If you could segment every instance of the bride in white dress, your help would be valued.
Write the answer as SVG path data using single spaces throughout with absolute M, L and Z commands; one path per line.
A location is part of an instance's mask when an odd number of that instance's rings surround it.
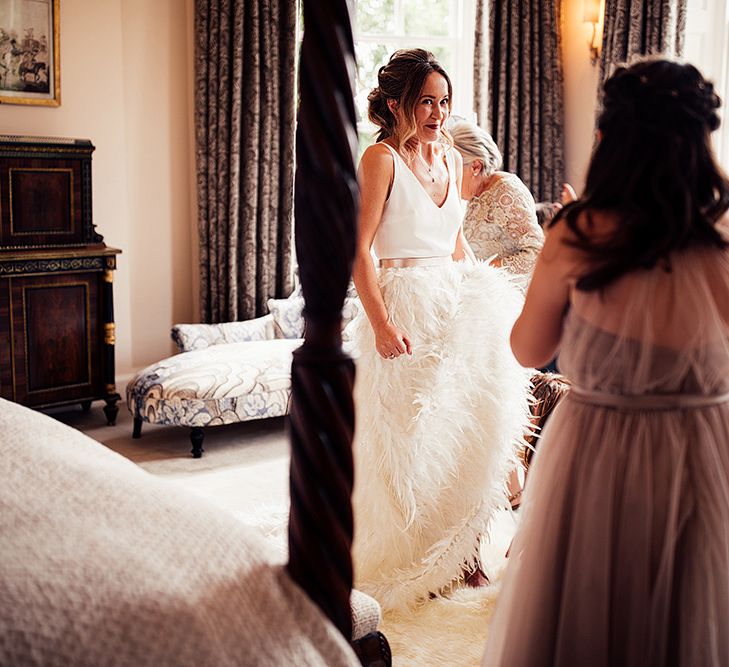
M 478 571 L 478 540 L 487 530 L 495 508 L 506 505 L 505 482 L 528 422 L 528 372 L 520 368 L 509 350 L 508 336 L 523 299 L 504 271 L 475 261 L 461 229 L 463 213 L 460 197 L 462 161 L 443 128 L 451 107 L 451 82 L 429 52 L 415 49 L 396 52 L 378 74 L 378 86 L 370 95 L 369 118 L 380 127 L 378 142 L 366 150 L 360 163 L 361 211 L 353 277 L 365 311 L 350 326 L 357 350 L 355 461 L 355 578 L 357 586 L 375 596 L 385 608 L 407 607 L 463 579 L 465 573 Z

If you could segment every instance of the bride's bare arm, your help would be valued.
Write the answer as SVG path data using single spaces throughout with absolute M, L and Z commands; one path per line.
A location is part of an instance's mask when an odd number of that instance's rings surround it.
M 455 250 L 453 254 L 453 260 L 458 261 L 467 258 L 473 263 L 476 263 L 476 257 L 464 235 L 462 227 L 459 230 L 458 235 L 456 239 Z
M 367 149 L 362 156 L 358 174 L 360 189 L 360 205 L 358 233 L 353 270 L 353 278 L 359 296 L 375 335 L 377 352 L 386 358 L 404 353 L 411 353 L 410 341 L 407 333 L 394 325 L 388 318 L 388 313 L 378 283 L 375 269 L 370 251 L 376 233 L 381 221 L 383 211 L 394 177 L 393 156 L 385 146 L 375 144 Z

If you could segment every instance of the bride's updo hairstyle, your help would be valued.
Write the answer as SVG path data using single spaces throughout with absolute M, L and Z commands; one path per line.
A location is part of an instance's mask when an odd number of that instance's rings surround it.
M 415 108 L 426 78 L 435 71 L 443 76 L 447 84 L 449 101 L 448 106 L 450 113 L 452 102 L 452 86 L 449 76 L 431 53 L 422 48 L 399 50 L 394 52 L 387 63 L 378 70 L 378 86 L 372 90 L 368 96 L 368 117 L 379 129 L 376 136 L 378 142 L 389 137 L 395 138 L 399 149 L 407 151 L 412 150 L 411 139 L 416 135 Z M 399 104 L 400 118 L 396 117 L 388 106 L 388 100 L 394 100 Z M 441 132 L 446 142 L 452 145 L 450 137 L 442 127 Z
M 661 259 L 667 262 L 670 252 L 700 245 L 724 248 L 727 244 L 714 226 L 729 207 L 729 181 L 715 160 L 709 136 L 720 124 L 718 112 L 721 102 L 713 87 L 694 66 L 666 60 L 645 60 L 628 67 L 619 67 L 603 86 L 602 109 L 597 122 L 600 137 L 589 166 L 584 195 L 576 202 L 564 208 L 552 224 L 564 219 L 577 238 L 573 245 L 588 253 L 591 268 L 577 280 L 576 288 L 586 291 L 601 289 L 631 270 L 654 267 Z M 589 225 L 590 211 L 604 211 L 617 215 L 619 224 L 606 240 L 589 240 L 576 222 L 584 211 Z

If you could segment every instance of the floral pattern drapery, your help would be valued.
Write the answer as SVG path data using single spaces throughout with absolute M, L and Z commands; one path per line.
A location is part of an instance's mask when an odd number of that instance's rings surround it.
M 295 102 L 294 95 L 296 0 L 195 0 L 195 115 L 201 314 L 203 323 L 242 320 L 265 313 L 267 298 L 287 295 L 292 289 L 292 248 Z
M 558 199 L 564 178 L 563 107 L 563 80 L 560 49 L 560 0 L 492 0 L 489 4 L 489 73 L 488 118 L 491 132 L 504 157 L 504 170 L 516 173 L 528 187 L 537 201 L 550 201 Z M 483 36 L 477 35 L 477 44 L 483 43 Z M 482 92 L 474 90 L 474 96 Z
M 476 0 L 474 44 L 473 101 L 473 108 L 476 118 L 476 123 L 483 128 L 487 127 L 488 121 L 487 115 L 488 105 L 486 98 L 487 87 L 486 80 L 488 67 L 486 49 L 486 24 L 485 17 L 487 13 L 485 5 L 486 0 Z
M 685 33 L 687 0 L 605 0 L 605 18 L 600 67 L 600 80 L 604 81 L 610 74 L 615 65 L 629 61 L 636 56 L 661 54 L 670 57 L 680 57 L 683 53 Z

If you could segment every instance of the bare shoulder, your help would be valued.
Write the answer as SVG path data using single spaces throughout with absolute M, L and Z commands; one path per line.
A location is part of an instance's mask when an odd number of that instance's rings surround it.
M 394 157 L 388 147 L 382 142 L 378 142 L 367 147 L 363 153 L 360 162 L 360 168 L 370 169 L 371 168 L 380 169 L 388 164 L 392 167 Z
M 379 142 L 368 147 L 364 152 L 360 160 L 358 171 L 360 186 L 366 189 L 373 187 L 387 191 L 391 185 L 394 178 L 394 157 L 389 148 L 381 142 Z

